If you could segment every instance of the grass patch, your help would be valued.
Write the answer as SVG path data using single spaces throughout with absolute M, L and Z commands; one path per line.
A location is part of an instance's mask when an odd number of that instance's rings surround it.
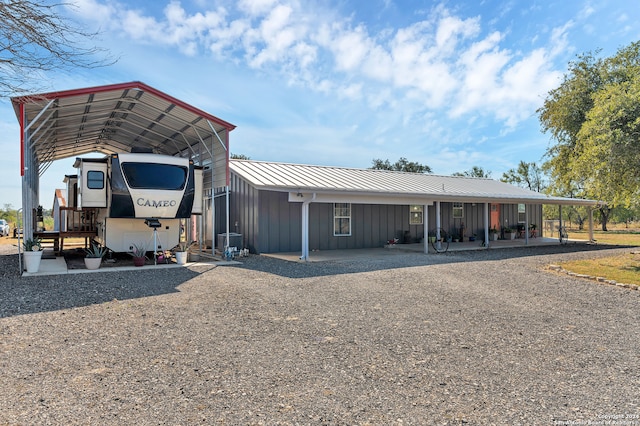
M 640 285 L 640 254 L 629 253 L 621 255 L 595 259 L 589 259 L 564 262 L 559 264 L 566 270 L 580 274 L 584 274 L 592 276 L 601 277 L 619 282 Z
M 594 231 L 594 238 L 598 244 L 605 244 L 631 246 L 640 246 L 640 233 L 636 231 L 609 231 L 605 232 L 601 231 Z M 579 231 L 569 230 L 568 234 L 570 239 L 587 240 L 589 239 L 588 231 Z

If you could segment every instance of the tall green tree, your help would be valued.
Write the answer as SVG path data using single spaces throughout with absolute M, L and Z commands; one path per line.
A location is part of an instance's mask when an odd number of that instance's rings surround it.
M 546 187 L 543 169 L 534 162 L 530 162 L 520 161 L 517 168 L 513 169 L 513 168 L 503 174 L 501 181 L 519 186 L 537 192 L 543 192 Z
M 482 178 L 490 178 L 491 176 L 491 171 L 485 171 L 482 167 L 478 166 L 474 166 L 470 169 L 462 172 L 456 172 L 451 175 L 456 176 L 471 177 Z
M 392 165 L 388 159 L 384 160 L 378 159 L 373 159 L 371 169 L 386 170 L 400 171 L 418 173 L 432 173 L 431 169 L 428 165 L 424 165 L 417 162 L 410 162 L 404 157 L 402 157 Z
M 548 159 L 544 166 L 550 173 L 553 190 L 561 195 L 571 192 L 576 196 L 602 200 L 608 204 L 600 210 L 602 227 L 605 231 L 610 210 L 617 206 L 630 206 L 636 202 L 636 196 L 640 190 L 640 85 L 640 41 L 619 50 L 614 57 L 600 59 L 591 54 L 584 55 L 569 64 L 569 70 L 560 86 L 550 92 L 543 105 L 538 111 L 543 131 L 549 133 L 555 142 L 546 153 Z

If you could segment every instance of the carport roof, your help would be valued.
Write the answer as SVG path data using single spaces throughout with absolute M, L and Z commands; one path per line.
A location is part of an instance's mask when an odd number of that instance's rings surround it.
M 28 134 L 31 157 L 38 164 L 40 172 L 55 160 L 96 152 L 107 154 L 130 151 L 132 145 L 151 149 L 158 154 L 187 156 L 202 150 L 200 146 L 207 137 L 212 137 L 214 131 L 219 134 L 233 130 L 235 126 L 141 82 L 124 83 L 17 97 L 11 99 L 22 130 L 21 144 L 25 144 L 24 139 Z M 26 155 L 23 148 L 20 155 Z
M 436 201 L 524 203 L 539 204 L 576 205 L 597 206 L 600 202 L 593 200 L 553 197 L 492 179 L 449 176 L 392 171 L 270 162 L 264 162 L 248 160 L 230 160 L 230 170 L 258 189 L 276 191 L 299 192 L 314 192 L 320 194 L 365 195 L 382 198 L 402 197 Z

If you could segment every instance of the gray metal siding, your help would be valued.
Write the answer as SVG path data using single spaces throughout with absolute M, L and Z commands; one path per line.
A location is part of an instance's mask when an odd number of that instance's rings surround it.
M 288 203 L 288 194 L 283 192 L 259 191 L 259 206 L 258 211 L 260 232 L 256 240 L 257 241 L 256 248 L 258 253 L 283 252 L 301 251 L 301 203 Z
M 286 192 L 259 190 L 237 175 L 232 174 L 231 184 L 230 211 L 231 231 L 242 233 L 245 246 L 255 253 L 284 252 L 301 251 L 301 203 L 290 203 Z M 393 238 L 398 238 L 402 241 L 408 236 L 410 242 L 420 241 L 424 236 L 424 225 L 409 225 L 409 205 L 399 205 L 351 204 L 351 236 L 333 236 L 333 203 L 311 203 L 309 211 L 309 250 L 349 249 L 381 247 L 385 242 Z M 453 220 L 452 203 L 441 202 L 441 227 L 449 233 L 459 228 L 462 221 L 465 226 L 465 240 L 475 233 L 481 240 L 484 233 L 484 203 L 464 203 L 464 218 Z M 517 224 L 517 204 L 502 204 L 501 209 L 501 223 L 508 222 L 514 229 Z M 542 220 L 542 205 L 528 205 L 529 213 L 529 223 L 537 223 L 540 234 Z M 431 204 L 428 208 L 428 231 L 435 229 L 435 206 Z M 216 204 L 218 220 L 222 221 L 224 217 L 224 198 L 218 198 Z

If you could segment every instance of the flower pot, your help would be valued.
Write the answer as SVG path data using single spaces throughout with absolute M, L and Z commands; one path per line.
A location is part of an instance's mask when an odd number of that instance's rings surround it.
M 133 260 L 134 266 L 139 267 L 143 266 L 145 263 L 145 257 L 133 257 Z
M 189 253 L 188 256 L 188 261 L 191 262 L 198 262 L 200 259 L 200 257 L 199 253 Z
M 493 241 L 497 241 L 499 236 L 497 233 L 493 233 L 495 234 L 492 234 L 492 239 Z
M 94 270 L 99 269 L 102 259 L 101 257 L 95 257 L 89 258 L 91 257 L 85 257 L 84 260 L 85 265 L 86 269 L 90 270 Z
M 23 254 L 25 268 L 28 273 L 33 273 L 38 272 L 39 267 L 43 251 L 39 250 L 37 251 L 25 251 Z
M 176 259 L 176 263 L 179 265 L 185 265 L 187 262 L 187 257 L 188 253 L 186 252 L 177 252 L 175 253 Z

